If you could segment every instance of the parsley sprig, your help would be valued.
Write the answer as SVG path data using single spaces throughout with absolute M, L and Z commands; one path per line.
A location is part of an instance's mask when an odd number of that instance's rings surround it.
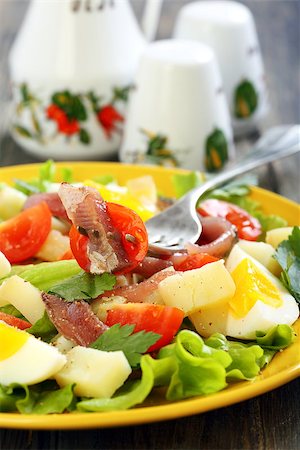
M 162 336 L 156 333 L 143 331 L 133 333 L 135 325 L 129 325 L 129 324 L 122 326 L 119 324 L 115 324 L 101 335 L 97 340 L 90 345 L 90 347 L 96 349 L 104 351 L 116 351 L 121 350 L 125 355 L 129 363 L 132 367 L 136 367 L 139 365 L 142 354 L 146 352 L 150 346 L 151 346 Z

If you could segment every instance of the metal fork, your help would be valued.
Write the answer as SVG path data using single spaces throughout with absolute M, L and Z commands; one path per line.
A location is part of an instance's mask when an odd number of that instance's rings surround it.
M 220 173 L 209 179 L 200 186 L 190 191 L 170 207 L 147 221 L 146 224 L 149 240 L 149 251 L 153 254 L 172 254 L 176 252 L 184 250 L 184 244 L 188 242 L 196 242 L 201 234 L 202 228 L 199 218 L 196 211 L 196 205 L 200 197 L 204 194 L 213 189 L 220 186 L 234 178 L 265 164 L 294 154 L 300 151 L 300 125 L 287 125 L 269 129 L 258 141 L 253 151 L 233 165 L 226 171 Z

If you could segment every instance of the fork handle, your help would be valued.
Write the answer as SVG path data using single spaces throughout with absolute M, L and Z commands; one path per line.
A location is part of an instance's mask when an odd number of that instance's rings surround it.
M 275 144 L 264 148 L 261 147 L 248 154 L 236 163 L 228 170 L 220 173 L 208 180 L 200 186 L 190 191 L 178 201 L 183 202 L 187 201 L 196 203 L 200 196 L 209 191 L 224 184 L 225 183 L 238 176 L 248 172 L 258 167 L 266 164 L 292 155 L 300 151 L 300 125 L 293 125 L 281 136 Z

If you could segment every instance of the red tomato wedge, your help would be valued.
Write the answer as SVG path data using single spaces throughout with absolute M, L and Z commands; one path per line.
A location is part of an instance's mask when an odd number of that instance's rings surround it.
M 112 225 L 121 234 L 121 242 L 130 263 L 127 267 L 122 270 L 117 270 L 113 272 L 118 275 L 126 273 L 131 271 L 143 260 L 147 253 L 148 249 L 148 238 L 145 226 L 141 218 L 132 210 L 122 205 L 107 202 L 107 211 L 110 217 Z M 80 267 L 86 271 L 89 271 L 90 263 L 87 252 L 88 237 L 79 233 L 76 227 L 72 226 L 69 234 L 70 238 L 70 244 L 72 252 Z M 132 239 L 128 239 L 129 235 Z
M 32 325 L 28 322 L 22 319 L 16 317 L 12 315 L 1 312 L 0 313 L 0 320 L 11 326 L 13 326 L 18 328 L 22 330 L 24 330 L 31 327 Z
M 90 266 L 90 262 L 87 253 L 87 246 L 89 241 L 88 237 L 84 236 L 85 235 L 80 234 L 76 227 L 73 224 L 69 233 L 71 251 L 78 263 L 81 268 L 86 271 L 89 271 Z
M 148 332 L 152 331 L 161 335 L 160 339 L 148 349 L 148 353 L 157 350 L 170 343 L 181 326 L 184 316 L 183 311 L 177 308 L 169 306 L 146 303 L 128 303 L 124 304 L 115 305 L 112 310 L 108 310 L 106 325 L 111 326 L 115 324 L 119 324 L 123 325 L 128 324 L 135 324 L 134 332 L 138 332 L 144 330 Z
M 130 271 L 138 265 L 145 257 L 148 251 L 148 236 L 146 228 L 141 218 L 132 210 L 122 205 L 108 202 L 107 205 L 107 210 L 113 225 L 121 235 L 122 240 L 122 244 L 127 254 L 131 264 L 126 272 Z M 123 271 L 121 272 L 116 272 L 116 274 L 126 273 Z M 133 240 L 128 239 L 128 236 L 132 236 Z
M 15 263 L 24 261 L 36 254 L 45 241 L 51 229 L 51 219 L 52 215 L 48 206 L 45 202 L 39 204 L 23 211 L 14 217 L 0 224 L 0 249 L 11 263 Z
M 199 253 L 197 254 L 186 255 L 188 256 L 183 261 L 178 263 L 174 260 L 174 269 L 177 271 L 185 271 L 200 268 L 205 265 L 209 263 L 214 262 L 219 260 L 219 258 L 212 256 L 207 253 Z
M 225 219 L 237 227 L 238 238 L 252 241 L 256 241 L 261 234 L 262 230 L 260 222 L 243 209 L 233 204 L 223 201 L 215 199 L 208 199 L 200 204 L 197 210 L 202 216 L 221 217 Z

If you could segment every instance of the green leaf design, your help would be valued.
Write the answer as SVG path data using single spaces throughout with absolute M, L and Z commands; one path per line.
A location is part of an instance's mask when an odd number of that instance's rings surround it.
M 75 119 L 79 121 L 83 121 L 87 120 L 87 114 L 86 109 L 81 99 L 81 95 L 75 95 L 71 94 L 69 90 L 64 91 L 55 93 L 52 97 L 52 102 L 62 109 L 70 120 Z
M 159 133 L 157 134 L 152 133 L 147 130 L 142 129 L 140 130 L 147 138 L 147 148 L 144 157 L 146 160 L 154 164 L 161 165 L 165 165 L 165 163 L 170 163 L 175 167 L 179 166 L 179 163 L 177 159 L 174 155 L 173 151 L 167 148 L 168 141 L 168 137 Z
M 205 163 L 206 169 L 210 172 L 216 171 L 221 169 L 228 160 L 228 146 L 226 138 L 222 130 L 217 128 L 208 136 L 206 141 L 205 148 Z
M 13 126 L 13 129 L 19 134 L 23 137 L 30 138 L 34 137 L 33 136 L 31 132 L 23 126 L 17 124 Z
M 127 102 L 128 100 L 130 91 L 135 87 L 132 84 L 124 87 L 114 87 L 113 92 L 113 98 L 112 103 L 114 103 L 116 101 L 120 101 Z
M 84 144 L 89 144 L 91 140 L 90 133 L 89 135 L 88 131 L 82 128 L 81 127 L 79 134 L 79 138 L 80 142 L 82 142 Z
M 20 86 L 20 90 L 22 101 L 24 104 L 29 103 L 32 99 L 32 97 L 29 91 L 28 87 L 26 83 L 22 83 Z
M 34 111 L 31 111 L 31 119 L 33 127 L 38 136 L 41 136 L 42 132 L 42 130 L 39 122 Z
M 90 101 L 94 112 L 97 114 L 101 108 L 101 102 L 102 98 L 97 96 L 93 91 L 91 91 L 87 93 L 87 99 Z
M 243 119 L 250 117 L 254 113 L 257 108 L 258 104 L 258 95 L 253 84 L 248 80 L 243 80 L 237 87 L 235 91 L 234 98 L 234 107 L 235 117 Z

